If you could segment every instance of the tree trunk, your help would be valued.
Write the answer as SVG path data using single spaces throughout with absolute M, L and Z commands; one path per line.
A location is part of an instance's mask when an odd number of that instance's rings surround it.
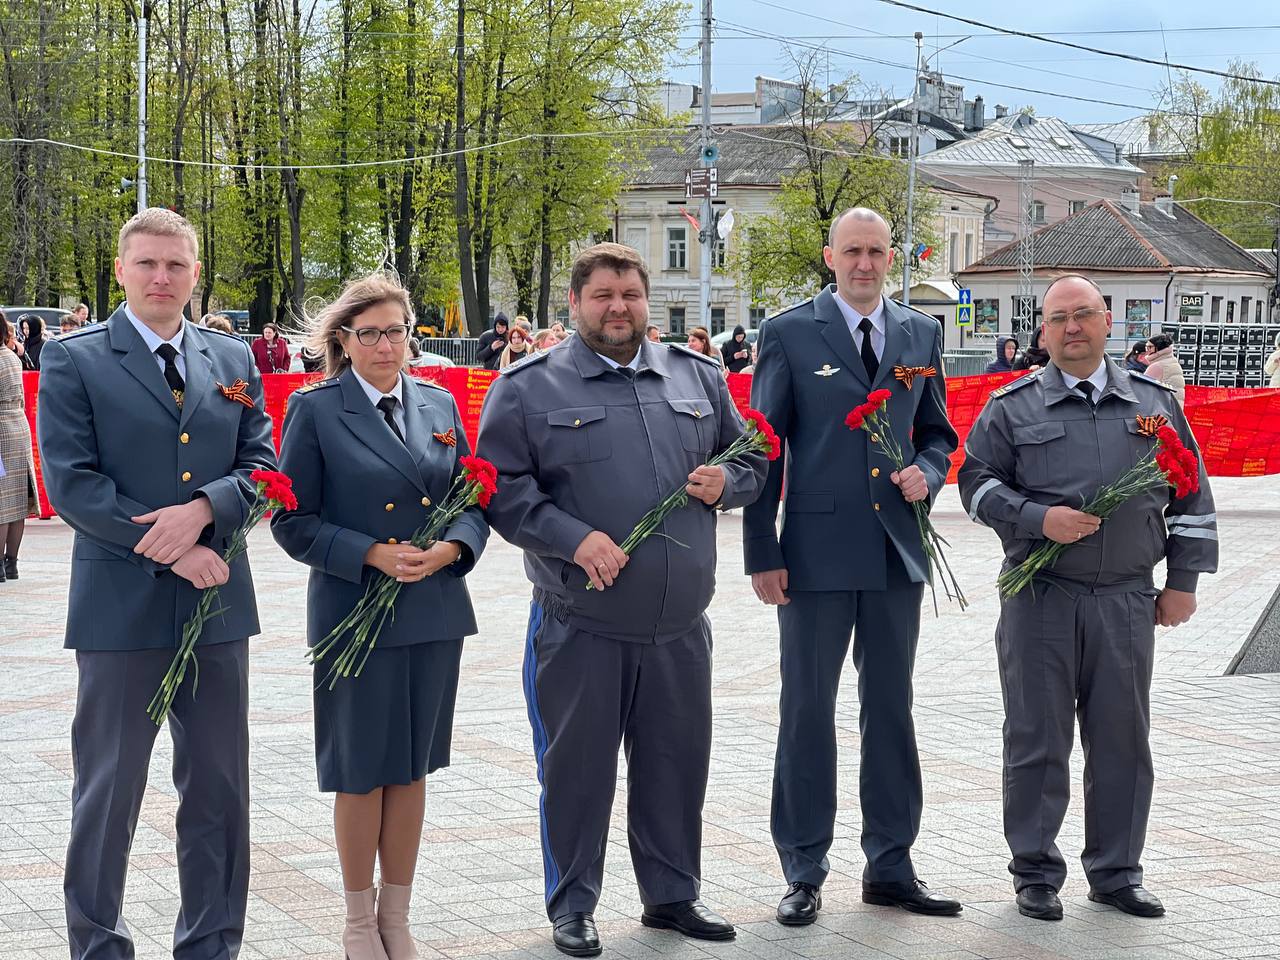
M 487 327 L 487 317 L 480 313 L 474 267 L 470 219 L 468 213 L 468 185 L 467 160 L 465 152 L 466 138 L 465 88 L 466 78 L 465 23 L 465 0 L 458 0 L 455 54 L 456 75 L 455 92 L 455 207 L 458 247 L 458 257 L 463 313 L 468 330 L 474 336 L 478 336 Z

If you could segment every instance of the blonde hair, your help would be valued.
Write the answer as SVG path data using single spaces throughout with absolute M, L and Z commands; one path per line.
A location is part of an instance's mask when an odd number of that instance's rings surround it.
M 175 212 L 163 207 L 151 207 L 138 212 L 123 225 L 119 233 L 117 247 L 117 255 L 123 257 L 128 239 L 135 234 L 182 237 L 190 244 L 193 256 L 198 258 L 198 239 L 194 227 L 186 218 Z
M 220 331 L 229 334 L 234 334 L 234 330 L 233 325 L 229 318 L 220 314 L 211 314 L 206 316 L 204 323 L 205 327 L 211 329 Z
M 323 358 L 326 379 L 338 376 L 350 365 L 340 337 L 342 327 L 350 325 L 355 318 L 370 308 L 383 303 L 394 303 L 402 309 L 405 322 L 412 331 L 415 319 L 410 296 L 394 272 L 380 270 L 358 279 L 349 281 L 335 300 L 313 315 L 309 314 L 304 318 L 300 335 L 305 338 L 304 347 L 310 355 Z
M 533 345 L 536 350 L 541 351 L 547 349 L 548 341 L 557 342 L 559 341 L 554 339 L 556 336 L 556 331 L 552 329 L 544 329 L 537 332 L 533 338 Z

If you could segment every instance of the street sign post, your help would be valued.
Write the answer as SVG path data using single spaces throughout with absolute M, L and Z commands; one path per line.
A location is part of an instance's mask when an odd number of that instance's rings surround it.
M 696 199 L 715 198 L 718 194 L 718 172 L 716 167 L 699 167 L 688 170 L 685 179 L 686 199 Z
M 958 326 L 972 326 L 973 320 L 972 294 L 971 289 L 963 288 L 958 291 L 956 314 L 956 322 Z

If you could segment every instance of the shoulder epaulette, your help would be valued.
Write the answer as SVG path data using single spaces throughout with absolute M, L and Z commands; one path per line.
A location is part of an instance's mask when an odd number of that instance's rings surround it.
M 62 341 L 83 337 L 94 333 L 106 331 L 108 328 L 106 323 L 98 323 L 83 327 L 71 332 L 52 338 Z
M 719 368 L 721 363 L 715 358 L 706 355 L 690 348 L 683 344 L 675 343 L 671 343 L 666 345 L 673 351 L 679 351 L 683 353 Z
M 335 377 L 321 380 L 306 384 L 296 390 L 294 394 L 305 394 L 320 389 L 335 386 L 339 383 L 339 379 Z
M 908 304 L 904 304 L 897 300 L 890 301 L 898 308 L 934 324 L 938 324 L 937 319 L 913 306 Z
M 414 376 L 409 378 L 417 385 L 434 389 L 449 393 L 448 389 L 440 384 L 434 382 L 430 380 Z
M 1162 382 L 1151 377 L 1145 374 L 1134 371 L 1129 371 L 1130 380 L 1139 380 L 1153 385 L 1171 393 L 1176 393 L 1175 390 Z
M 230 333 L 210 327 L 200 326 L 201 333 L 214 334 L 218 336 L 235 340 L 249 346 L 248 342 L 241 336 L 236 333 Z
M 547 359 L 550 355 L 550 351 L 541 351 L 529 357 L 524 358 L 509 366 L 501 371 L 501 375 L 505 376 L 513 374 L 529 368 Z
M 1041 375 L 1043 368 L 1042 370 L 1031 372 L 992 391 L 990 395 L 991 398 L 999 398 L 1029 385 L 1038 380 Z

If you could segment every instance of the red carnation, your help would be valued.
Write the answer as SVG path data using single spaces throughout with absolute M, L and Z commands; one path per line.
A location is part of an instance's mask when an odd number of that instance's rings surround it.
M 864 420 L 863 409 L 859 406 L 848 413 L 845 419 L 845 423 L 848 428 L 852 430 L 862 429 Z
M 466 482 L 476 486 L 475 495 L 477 504 L 483 508 L 488 506 L 497 488 L 498 471 L 490 461 L 474 456 L 461 457 L 459 461 L 464 470 Z
M 868 403 L 874 404 L 878 406 L 882 403 L 886 402 L 891 398 L 892 394 L 890 390 L 882 388 L 871 392 L 868 397 Z
M 757 444 L 766 455 L 769 461 L 776 460 L 781 452 L 781 442 L 763 414 L 756 410 L 747 407 L 743 412 L 743 416 L 749 428 L 757 434 Z

